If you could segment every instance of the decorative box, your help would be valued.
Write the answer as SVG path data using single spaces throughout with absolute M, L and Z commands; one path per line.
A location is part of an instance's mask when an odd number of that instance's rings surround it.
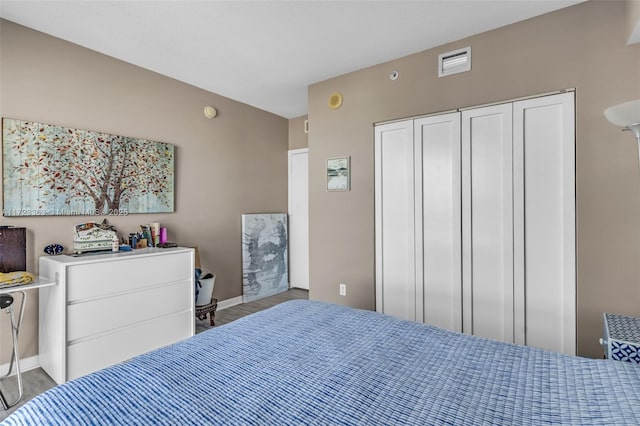
M 77 253 L 96 251 L 111 250 L 114 238 L 118 239 L 115 231 L 111 229 L 103 229 L 100 224 L 93 222 L 87 222 L 89 223 L 80 224 L 75 226 L 75 234 L 73 244 L 73 250 Z
M 608 313 L 604 313 L 604 336 L 601 342 L 605 348 L 605 357 L 609 359 L 630 362 L 640 364 L 640 318 L 636 318 Z

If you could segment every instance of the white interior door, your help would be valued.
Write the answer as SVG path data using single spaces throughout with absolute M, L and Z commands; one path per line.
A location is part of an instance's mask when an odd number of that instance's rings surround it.
M 288 156 L 289 174 L 288 172 L 289 190 L 288 204 L 289 216 L 289 278 L 290 286 L 309 290 L 309 228 L 308 161 L 308 149 L 290 150 Z
M 462 171 L 463 295 L 463 329 L 466 333 L 513 343 L 513 215 L 512 174 L 512 103 L 462 111 Z
M 422 214 L 417 214 L 416 233 L 421 244 L 417 244 L 416 269 L 423 271 L 417 275 L 417 287 L 423 289 L 423 322 L 457 332 L 462 332 L 462 309 L 461 296 L 462 292 L 461 259 L 461 190 L 460 147 L 460 113 L 451 113 L 414 120 L 416 167 L 416 204 L 422 207 Z
M 576 346 L 575 301 L 575 160 L 574 93 L 564 93 L 555 95 L 514 102 L 514 148 L 517 152 L 515 158 L 523 159 L 514 164 L 516 208 L 515 219 L 516 240 L 521 242 L 516 249 L 516 312 L 521 314 L 516 317 L 516 328 L 526 332 L 517 334 L 525 337 L 517 342 L 524 344 L 575 355 Z
M 416 305 L 420 299 L 416 298 L 415 240 L 414 165 L 414 155 L 413 120 L 375 126 L 375 196 L 376 250 L 376 310 L 400 318 L 411 320 L 422 319 L 416 317 Z

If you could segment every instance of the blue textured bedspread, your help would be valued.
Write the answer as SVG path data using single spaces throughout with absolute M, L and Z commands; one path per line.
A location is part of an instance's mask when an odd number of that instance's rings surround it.
M 527 425 L 531 424 L 620 425 L 640 424 L 640 366 L 622 362 L 579 358 L 467 336 L 370 312 L 317 302 L 292 301 L 207 331 L 192 338 L 141 356 L 57 387 L 30 401 L 2 423 L 8 425 L 62 424 L 85 425 L 128 425 L 132 424 L 165 425 L 341 425 Z

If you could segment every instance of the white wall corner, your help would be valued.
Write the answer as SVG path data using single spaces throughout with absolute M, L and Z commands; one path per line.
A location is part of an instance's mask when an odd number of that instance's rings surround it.
M 27 358 L 20 359 L 20 369 L 22 373 L 40 367 L 39 356 L 35 355 Z M 8 371 L 9 367 L 9 363 L 5 363 L 0 365 L 0 371 L 3 375 Z M 16 375 L 16 370 L 14 366 L 11 376 Z
M 626 6 L 625 10 L 626 16 L 626 34 L 628 38 L 627 45 L 635 44 L 640 42 L 640 0 L 626 0 Z
M 242 304 L 242 296 L 238 296 L 236 297 L 218 302 L 218 306 L 217 309 L 218 311 L 235 306 L 241 304 Z

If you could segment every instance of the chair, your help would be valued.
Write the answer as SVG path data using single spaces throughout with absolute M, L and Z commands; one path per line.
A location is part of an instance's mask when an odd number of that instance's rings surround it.
M 212 327 L 215 326 L 215 313 L 217 308 L 217 304 L 218 300 L 216 298 L 212 298 L 211 303 L 204 305 L 195 307 L 195 314 L 198 319 L 202 321 L 206 319 L 208 313 L 210 317 L 210 324 Z
M 17 398 L 13 402 L 9 403 L 0 389 L 0 402 L 4 411 L 15 405 L 20 401 L 23 395 L 23 390 L 21 373 L 19 365 L 19 354 L 18 337 L 19 323 L 16 323 L 14 316 L 13 304 L 14 298 L 10 295 L 4 294 L 0 296 L 0 310 L 6 311 L 10 316 L 11 320 L 11 324 L 13 344 L 13 349 L 8 371 L 4 376 L 0 377 L 0 381 L 2 381 L 10 375 L 15 361 L 17 374 L 18 394 Z

